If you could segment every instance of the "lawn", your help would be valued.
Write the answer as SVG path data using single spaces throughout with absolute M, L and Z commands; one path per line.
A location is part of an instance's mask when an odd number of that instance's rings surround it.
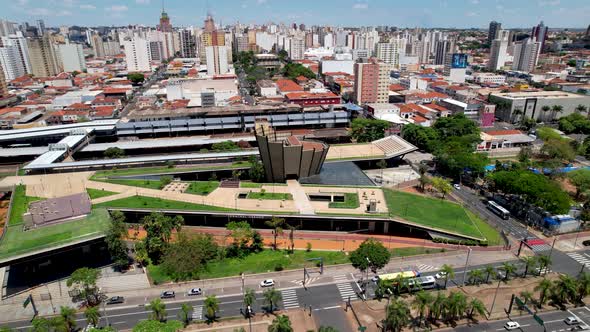
M 357 193 L 344 193 L 344 202 L 330 202 L 329 204 L 329 208 L 355 209 L 360 206 L 358 195 Z
M 27 211 L 29 203 L 36 201 L 43 199 L 42 198 L 26 196 L 26 185 L 15 185 L 15 190 L 12 194 L 12 208 L 10 212 L 9 225 L 12 226 L 22 224 L 23 220 L 23 214 Z
M 418 195 L 386 189 L 383 189 L 388 209 L 391 216 L 397 216 L 414 223 L 443 230 L 449 231 L 477 238 L 482 238 L 484 237 L 476 225 L 468 215 L 464 208 L 457 204 L 440 199 L 426 197 Z
M 98 235 L 104 233 L 108 227 L 110 219 L 108 212 L 104 209 L 94 209 L 90 215 L 86 218 L 38 228 L 33 230 L 23 231 L 22 225 L 12 225 L 7 228 L 7 231 L 0 243 L 0 258 L 6 258 L 15 255 L 26 253 L 35 250 L 39 250 L 69 243 L 78 240 Z
M 134 179 L 100 179 L 97 181 L 123 185 L 151 189 L 160 190 L 162 183 L 160 180 L 154 180 Z
M 445 249 L 439 248 L 412 247 L 411 247 L 408 247 L 404 248 L 396 248 L 391 250 L 392 257 L 404 257 L 418 255 L 429 254 L 443 252 L 445 251 Z M 384 245 L 387 246 L 387 244 Z
M 171 168 L 166 166 L 156 167 L 131 168 L 107 170 L 103 171 L 98 171 L 92 176 L 91 180 L 113 176 L 135 175 L 154 174 L 160 174 L 171 173 L 186 172 L 202 170 L 230 169 L 235 168 L 242 168 L 249 167 L 250 163 L 246 161 L 239 161 L 231 164 L 232 165 L 212 166 L 179 167 L 173 167 Z
M 262 188 L 262 186 L 287 186 L 287 184 L 285 183 L 261 183 L 249 182 L 245 182 L 241 181 L 240 184 L 240 188 Z
M 202 279 L 236 276 L 243 272 L 247 275 L 251 274 L 276 271 L 274 270 L 279 266 L 286 270 L 302 268 L 305 266 L 310 267 L 315 267 L 315 264 L 311 262 L 306 262 L 306 259 L 311 258 L 323 257 L 324 265 L 343 264 L 350 263 L 348 256 L 341 252 L 337 251 L 296 251 L 292 254 L 288 254 L 282 250 L 275 251 L 268 249 L 259 253 L 251 254 L 242 259 L 236 258 L 225 259 L 207 264 L 207 270 L 201 276 Z M 148 267 L 148 273 L 151 279 L 156 283 L 161 283 L 170 281 L 169 277 L 161 271 L 160 267 L 152 265 Z
M 100 203 L 93 206 L 96 207 L 126 208 L 160 209 L 187 210 L 218 211 L 235 211 L 231 209 L 200 204 L 190 203 L 143 196 L 131 196 L 126 198 Z
M 466 210 L 467 214 L 476 225 L 480 231 L 484 236 L 487 240 L 488 246 L 504 245 L 504 242 L 500 233 L 496 229 L 486 222 L 470 211 Z
M 190 184 L 185 193 L 199 195 L 207 195 L 219 187 L 219 182 L 217 181 L 192 181 L 194 182 L 190 182 Z
M 86 190 L 88 194 L 91 199 L 95 199 L 103 197 L 111 196 L 117 194 L 116 192 L 112 192 L 110 191 L 87 188 Z
M 289 193 L 284 193 L 262 192 L 249 192 L 247 198 L 250 199 L 273 200 L 291 200 L 293 199 L 291 194 Z

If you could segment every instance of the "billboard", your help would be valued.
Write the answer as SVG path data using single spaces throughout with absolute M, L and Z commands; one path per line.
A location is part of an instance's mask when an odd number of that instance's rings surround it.
M 452 57 L 451 68 L 466 68 L 467 66 L 467 54 L 455 53 L 451 55 L 453 56 Z

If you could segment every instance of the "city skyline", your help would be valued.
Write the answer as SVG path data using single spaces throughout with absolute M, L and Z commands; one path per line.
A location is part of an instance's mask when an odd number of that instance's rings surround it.
M 215 16 L 217 23 L 232 24 L 238 21 L 244 24 L 264 24 L 269 22 L 290 24 L 295 22 L 311 25 L 355 26 L 382 25 L 404 27 L 445 28 L 487 28 L 489 21 L 495 20 L 502 22 L 504 28 L 528 28 L 543 20 L 550 28 L 586 28 L 588 24 L 587 17 L 590 17 L 590 6 L 584 0 L 554 0 L 522 1 L 515 4 L 505 0 L 484 1 L 478 0 L 463 0 L 450 2 L 443 0 L 425 0 L 392 4 L 384 0 L 345 0 L 336 5 L 333 1 L 323 2 L 314 2 L 307 0 L 295 2 L 287 2 L 275 0 L 219 0 L 214 2 L 200 1 L 188 4 L 177 0 L 167 0 L 164 5 L 173 26 L 201 26 L 207 12 Z M 51 1 L 29 0 L 18 0 L 11 4 L 6 4 L 3 19 L 17 22 L 21 22 L 43 19 L 48 26 L 72 25 L 87 26 L 118 26 L 139 24 L 149 26 L 156 26 L 162 7 L 162 2 L 157 0 L 111 0 L 103 1 L 81 0 Z

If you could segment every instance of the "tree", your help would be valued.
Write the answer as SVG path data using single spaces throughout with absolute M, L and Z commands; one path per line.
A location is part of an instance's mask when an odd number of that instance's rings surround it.
M 496 271 L 495 272 L 495 268 L 491 265 L 487 265 L 484 269 L 484 270 L 486 274 L 486 283 L 489 283 L 490 281 L 490 277 L 494 275 Z
M 471 270 L 468 274 L 468 277 L 469 283 L 475 285 L 479 285 L 483 280 L 484 273 L 482 270 L 478 269 L 473 269 L 475 270 Z
M 127 228 L 125 224 L 125 215 L 120 211 L 113 211 L 111 214 L 111 222 L 105 236 L 105 241 L 112 259 L 117 269 L 123 269 L 129 265 L 129 258 L 127 252 L 127 247 L 122 238 L 127 234 Z
M 86 300 L 87 304 L 91 306 L 96 305 L 99 301 L 99 295 L 98 288 L 96 284 L 98 279 L 100 276 L 100 270 L 84 267 L 76 270 L 72 273 L 66 284 L 69 288 L 73 286 L 75 292 L 77 292 Z
M 577 302 L 581 304 L 583 303 L 583 299 L 587 296 L 590 295 L 590 274 L 584 271 L 577 277 L 577 283 L 578 287 L 577 292 L 578 295 Z
M 567 174 L 571 183 L 576 187 L 576 191 L 575 198 L 578 199 L 582 193 L 584 193 L 590 189 L 590 170 L 586 169 L 578 169 Z
M 293 328 L 291 327 L 291 323 L 288 316 L 284 315 L 279 315 L 273 320 L 271 324 L 268 328 L 268 332 L 293 332 Z
M 183 323 L 179 321 L 175 320 L 170 320 L 165 322 L 161 322 L 156 320 L 143 320 L 133 327 L 132 331 L 135 332 L 175 332 L 180 331 L 183 327 Z
M 407 304 L 403 301 L 399 299 L 393 299 L 389 305 L 386 309 L 386 316 L 383 325 L 384 331 L 388 331 L 399 332 L 410 323 L 411 315 L 410 309 Z
M 445 317 L 447 321 L 453 321 L 457 319 L 461 318 L 462 314 L 466 312 L 467 308 L 467 301 L 466 297 L 463 293 L 459 292 L 452 291 L 447 298 L 445 305 L 445 311 L 446 317 Z
M 125 151 L 117 147 L 109 147 L 103 152 L 104 157 L 111 159 L 116 159 L 121 158 L 125 156 Z
M 539 292 L 539 298 L 537 302 L 539 306 L 540 307 L 541 307 L 545 304 L 549 294 L 552 286 L 552 282 L 551 281 L 547 279 L 543 279 L 534 289 L 534 290 Z
M 379 269 L 383 268 L 389 261 L 391 257 L 390 251 L 384 247 L 382 243 L 373 239 L 368 238 L 355 250 L 351 252 L 349 258 L 353 266 L 359 270 L 364 271 L 368 268 L 375 272 Z
M 447 180 L 441 177 L 433 177 L 432 180 L 432 184 L 435 189 L 440 193 L 442 194 L 442 199 L 444 199 L 446 195 L 452 192 L 452 186 L 449 180 Z
M 244 296 L 243 301 L 246 308 L 247 309 L 251 307 L 255 303 L 256 299 L 255 292 L 253 289 L 247 288 L 244 293 Z M 249 310 L 246 311 L 246 312 L 249 317 Z
M 142 82 L 145 80 L 145 76 L 141 73 L 129 73 L 127 77 L 133 84 L 137 84 Z
M 548 115 L 551 110 L 551 107 L 547 105 L 546 105 L 541 108 L 543 114 L 541 118 L 545 121 L 547 120 L 547 113 Z
M 577 299 L 577 291 L 576 280 L 568 275 L 560 275 L 558 279 L 553 283 L 553 287 L 551 289 L 552 298 L 557 304 L 561 305 L 565 304 L 568 300 L 574 303 Z
M 264 302 L 267 307 L 267 311 L 271 313 L 274 311 L 274 305 L 281 301 L 282 297 L 280 292 L 273 288 L 266 289 L 263 293 Z
M 219 301 L 215 295 L 209 295 L 211 296 L 207 296 L 204 302 L 204 306 L 206 313 L 206 315 L 209 321 L 214 321 L 216 317 L 216 313 L 219 309 Z
M 443 293 L 439 292 L 438 291 L 432 302 L 429 313 L 429 318 L 434 321 L 438 320 L 441 316 L 444 310 L 444 306 L 446 302 L 446 297 Z
M 548 271 L 552 263 L 552 260 L 550 256 L 546 255 L 539 255 L 538 257 L 539 271 L 539 275 L 541 275 L 541 272 L 544 271 Z
M 483 316 L 486 314 L 486 310 L 485 306 L 482 301 L 476 298 L 472 298 L 470 302 L 468 304 L 468 311 L 467 316 L 471 319 L 473 320 L 475 316 L 480 315 L 478 316 Z
M 377 168 L 378 166 L 381 170 L 381 177 L 383 180 L 383 170 L 388 166 L 386 161 L 383 159 L 382 159 L 377 162 Z
M 290 79 L 293 80 L 300 76 L 303 76 L 309 79 L 311 79 L 316 78 L 316 74 L 308 68 L 298 63 L 287 63 L 283 68 L 282 70 L 284 75 Z
M 385 137 L 385 130 L 389 128 L 390 126 L 389 122 L 382 120 L 378 120 L 362 118 L 355 118 L 351 123 L 351 137 L 359 143 L 368 142 L 374 141 Z
M 436 148 L 440 147 L 441 142 L 439 140 L 438 132 L 434 128 L 430 127 L 424 127 L 419 125 L 413 124 L 408 124 L 403 126 L 401 134 L 403 138 L 417 147 L 421 150 L 428 152 L 433 152 Z
M 161 269 L 175 281 L 198 279 L 201 273 L 206 269 L 207 263 L 216 259 L 219 251 L 219 247 L 210 234 L 202 234 L 188 235 L 183 232 L 178 233 L 177 241 L 169 245 L 166 249 L 161 260 Z
M 580 104 L 575 108 L 576 112 L 583 113 L 588 111 L 588 108 L 585 106 L 581 104 Z
M 512 263 L 508 262 L 504 262 L 500 268 L 500 269 L 504 271 L 505 275 L 504 276 L 504 280 L 507 281 L 510 279 L 510 275 L 514 274 L 516 271 L 516 266 Z
M 554 119 L 558 116 L 556 115 L 559 114 L 563 112 L 563 106 L 559 105 L 553 105 L 551 109 L 552 113 L 552 120 L 556 120 Z
M 538 262 L 537 263 L 537 258 L 534 256 L 531 256 L 527 257 L 523 257 L 522 260 L 525 264 L 525 269 L 523 274 L 523 278 L 526 278 L 528 271 L 536 266 Z
M 421 290 L 416 294 L 412 303 L 412 307 L 419 312 L 418 323 L 420 327 L 424 319 L 426 310 L 430 306 L 434 299 L 431 293 Z
M 234 142 L 229 140 L 225 141 L 216 143 L 213 143 L 211 147 L 213 151 L 228 151 L 235 150 L 239 149 L 238 145 Z
M 232 255 L 233 254 L 238 257 L 243 257 L 250 250 L 249 245 L 253 240 L 254 235 L 254 231 L 250 225 L 247 221 L 239 221 L 241 222 L 232 221 L 227 224 L 226 227 L 230 232 L 230 236 L 233 238 L 233 242 L 228 251 L 232 251 Z
M 283 233 L 283 228 L 285 224 L 285 219 L 272 216 L 271 220 L 265 222 L 266 225 L 272 228 L 273 228 L 273 249 L 277 251 L 277 236 Z
M 178 312 L 179 319 L 183 322 L 184 326 L 185 327 L 189 325 L 191 317 L 191 312 L 193 311 L 193 307 L 186 303 L 181 304 L 181 309 L 179 313 Z
M 159 299 L 153 299 L 149 304 L 147 309 L 151 310 L 150 319 L 162 322 L 166 320 L 166 305 Z
M 151 214 L 142 218 L 141 222 L 143 227 L 146 232 L 146 236 L 143 242 L 144 242 L 147 253 L 154 264 L 158 264 L 165 250 L 168 246 L 171 235 L 173 230 L 180 232 L 184 219 L 180 216 L 170 217 L 158 212 L 152 212 Z
M 449 265 L 448 264 L 444 264 L 441 268 L 441 273 L 442 271 L 445 275 L 445 282 L 444 287 L 446 290 L 448 282 L 449 278 L 451 278 L 451 279 L 455 277 L 454 269 Z
M 575 152 L 571 145 L 566 141 L 561 139 L 557 140 L 555 139 L 551 139 L 546 141 L 540 151 L 545 156 L 550 159 L 555 159 L 561 161 L 573 161 L 575 157 Z
M 255 182 L 263 182 L 265 177 L 265 172 L 263 164 L 257 159 L 253 156 L 252 155 L 249 159 L 249 163 L 251 166 L 248 172 L 250 179 Z
M 73 331 L 76 326 L 76 318 L 75 320 L 76 311 L 75 309 L 65 306 L 61 306 L 60 309 L 60 314 L 59 316 L 63 322 L 65 327 L 65 330 L 69 332 L 69 331 Z
M 280 51 L 279 49 L 278 55 L 281 62 L 284 62 L 288 57 L 288 52 L 286 50 L 282 49 Z
M 101 316 L 98 307 L 88 307 L 84 312 L 85 317 L 87 321 L 88 325 L 91 325 L 95 327 L 98 326 L 99 321 Z

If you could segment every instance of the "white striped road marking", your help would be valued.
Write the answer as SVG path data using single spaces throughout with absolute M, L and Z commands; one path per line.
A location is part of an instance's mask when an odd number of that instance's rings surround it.
M 200 306 L 196 306 L 193 308 L 192 317 L 193 320 L 202 320 L 203 314 L 203 305 L 198 305 Z
M 299 304 L 296 292 L 293 288 L 288 290 L 281 290 L 282 300 L 284 308 L 287 309 L 298 308 Z

